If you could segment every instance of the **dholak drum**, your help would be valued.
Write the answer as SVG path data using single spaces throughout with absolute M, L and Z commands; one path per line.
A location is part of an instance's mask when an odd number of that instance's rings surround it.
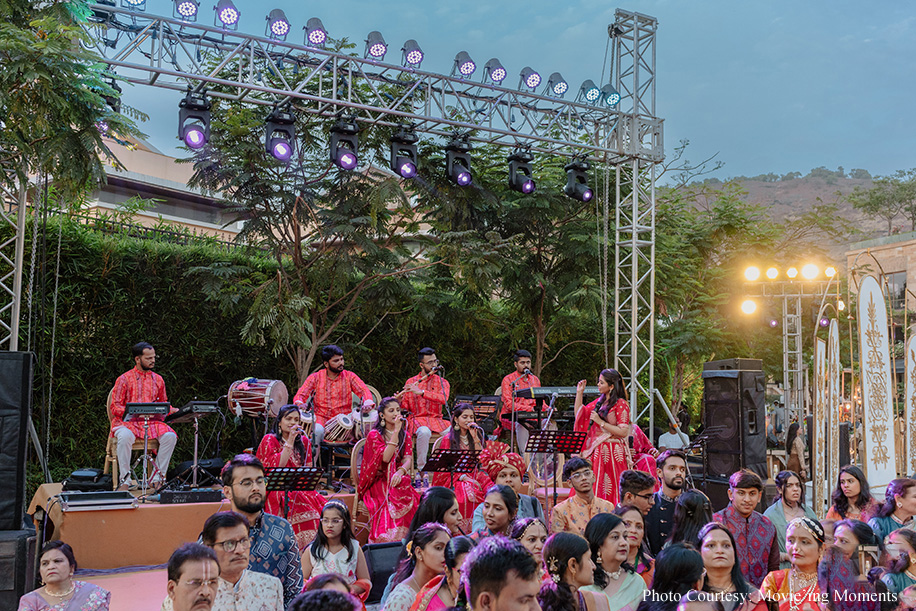
M 352 416 L 345 414 L 338 414 L 327 421 L 325 425 L 325 434 L 324 441 L 330 443 L 345 443 L 353 441 L 353 434 L 354 422 Z
M 227 394 L 227 398 L 230 409 L 234 411 L 238 408 L 244 415 L 254 418 L 263 418 L 267 416 L 276 417 L 281 407 L 288 402 L 288 391 L 284 383 L 278 380 L 248 378 L 233 382 Z
M 375 409 L 365 414 L 354 413 L 354 418 L 358 416 L 360 425 L 356 432 L 358 439 L 366 438 L 371 430 L 374 428 L 378 420 L 378 413 Z

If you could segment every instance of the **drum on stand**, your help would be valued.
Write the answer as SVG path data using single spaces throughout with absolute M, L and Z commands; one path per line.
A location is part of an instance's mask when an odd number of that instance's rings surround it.
M 357 427 L 356 434 L 357 440 L 368 437 L 369 432 L 375 427 L 379 417 L 377 410 L 373 410 L 365 414 L 354 412 L 353 417 L 354 421 L 358 421 L 361 425 Z
M 281 407 L 288 402 L 289 395 L 285 384 L 279 380 L 248 378 L 233 382 L 228 391 L 227 396 L 228 405 L 231 412 L 240 415 L 244 415 L 253 419 L 263 420 L 266 435 L 268 428 L 268 417 L 276 417 Z
M 301 411 L 300 423 L 303 430 L 303 435 L 310 439 L 312 439 L 313 432 L 314 428 L 314 414 L 310 412 Z
M 325 434 L 324 441 L 330 443 L 352 443 L 354 439 L 354 420 L 349 414 L 339 414 L 327 420 L 325 427 Z

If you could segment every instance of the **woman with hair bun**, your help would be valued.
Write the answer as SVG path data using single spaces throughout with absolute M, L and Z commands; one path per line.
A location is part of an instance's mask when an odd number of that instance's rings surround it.
M 384 611 L 408 611 L 424 586 L 435 577 L 444 573 L 446 569 L 445 551 L 450 539 L 450 532 L 443 524 L 429 523 L 422 526 L 415 531 L 412 538 L 407 544 L 407 557 L 399 565 L 393 579 L 395 586 L 385 602 Z
M 913 526 L 913 518 L 916 513 L 916 480 L 908 478 L 898 478 L 891 481 L 887 486 L 885 492 L 885 502 L 879 509 L 875 517 L 871 518 L 868 523 L 874 531 L 880 543 L 884 543 L 888 535 L 898 529 Z
M 550 579 L 542 585 L 537 597 L 543 611 L 608 611 L 608 596 L 581 589 L 593 584 L 595 567 L 588 542 L 580 536 L 570 533 L 562 532 L 555 534 L 548 538 L 543 551 L 544 560 Z
M 818 578 L 818 567 L 825 540 L 824 530 L 818 521 L 805 517 L 794 519 L 787 527 L 786 544 L 792 568 L 770 572 L 765 578 L 760 590 L 766 601 L 777 603 L 779 611 L 822 611 L 819 602 L 822 598 Z

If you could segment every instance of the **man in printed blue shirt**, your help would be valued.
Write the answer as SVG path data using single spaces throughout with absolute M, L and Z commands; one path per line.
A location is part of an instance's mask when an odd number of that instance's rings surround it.
M 300 593 L 303 587 L 303 577 L 301 567 L 301 557 L 291 524 L 286 519 L 262 512 L 267 496 L 263 464 L 255 457 L 247 454 L 241 454 L 234 457 L 222 470 L 223 492 L 232 505 L 232 510 L 244 515 L 249 520 L 251 544 L 249 566 L 250 570 L 279 578 L 283 586 L 285 607 Z

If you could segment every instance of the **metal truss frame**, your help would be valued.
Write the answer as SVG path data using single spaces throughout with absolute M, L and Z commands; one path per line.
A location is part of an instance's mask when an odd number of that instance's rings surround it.
M 14 172 L 5 171 L 6 176 L 0 182 L 0 225 L 10 231 L 7 238 L 0 240 L 0 297 L 0 349 L 12 351 L 18 350 L 24 252 L 26 205 L 26 184 L 18 179 Z

